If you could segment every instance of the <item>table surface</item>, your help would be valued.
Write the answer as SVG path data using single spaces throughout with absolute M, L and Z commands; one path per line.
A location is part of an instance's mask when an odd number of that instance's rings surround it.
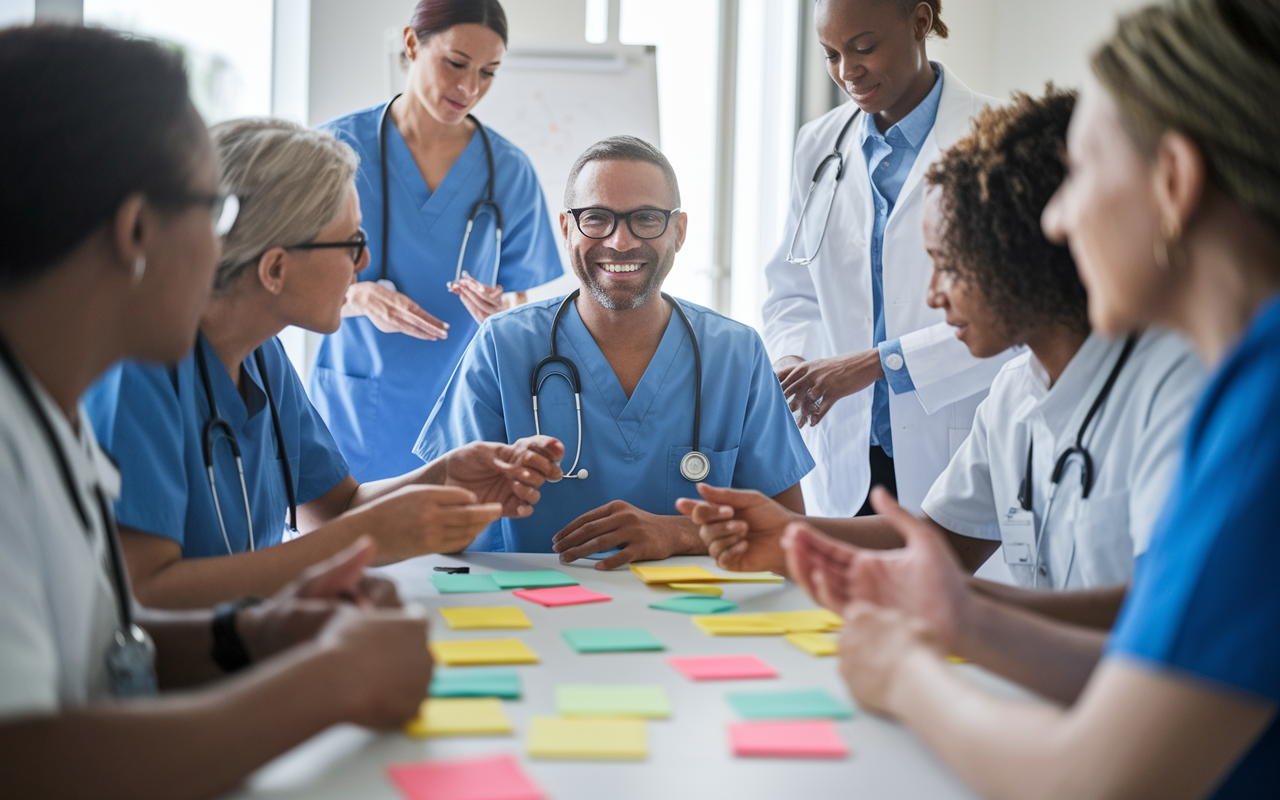
M 596 571 L 592 560 L 565 565 L 549 554 L 466 553 L 455 556 L 429 555 L 379 570 L 398 583 L 403 598 L 429 607 L 432 640 L 519 637 L 539 655 L 541 664 L 514 666 L 522 680 L 522 699 L 502 703 L 515 728 L 515 735 L 413 739 L 397 732 L 375 733 L 353 726 L 337 726 L 292 750 L 251 776 L 234 798 L 399 798 L 384 771 L 389 764 L 501 753 L 515 753 L 534 780 L 555 800 L 687 798 L 849 797 L 854 798 L 967 798 L 974 797 L 908 730 L 897 724 L 861 712 L 835 725 L 852 753 L 845 761 L 735 758 L 728 744 L 727 725 L 739 719 L 725 698 L 729 692 L 819 688 L 853 704 L 838 675 L 835 657 L 813 657 L 776 636 L 712 637 L 700 632 L 685 614 L 649 609 L 650 603 L 683 593 L 642 583 L 630 570 Z M 531 716 L 555 715 L 554 686 L 568 683 L 660 684 L 667 690 L 672 706 L 671 719 L 648 721 L 649 757 L 642 762 L 533 760 L 526 757 L 523 739 Z M 430 580 L 436 565 L 469 565 L 475 571 L 560 569 L 589 588 L 611 595 L 613 601 L 547 609 L 505 593 L 437 594 Z M 692 682 L 665 663 L 667 656 L 755 654 L 780 672 L 776 679 Z M 585 627 L 645 627 L 667 646 L 664 652 L 578 654 L 561 638 L 561 629 Z M 736 613 L 797 610 L 815 607 L 799 587 L 789 581 L 783 584 L 722 584 L 724 597 L 740 605 Z M 439 606 L 521 606 L 535 627 L 523 630 L 450 630 L 438 611 Z M 956 667 L 976 681 L 1007 695 L 1017 691 L 976 667 L 964 665 Z M 719 573 L 708 557 L 679 557 L 662 562 L 664 566 L 697 564 Z

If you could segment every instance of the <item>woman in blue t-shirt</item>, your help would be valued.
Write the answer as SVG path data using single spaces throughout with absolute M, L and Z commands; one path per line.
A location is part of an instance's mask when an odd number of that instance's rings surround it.
M 1270 503 L 1280 480 L 1280 177 L 1280 106 L 1269 100 L 1280 80 L 1280 0 L 1176 0 L 1129 15 L 1093 58 L 1094 79 L 1084 87 L 1068 136 L 1069 176 L 1043 215 L 1046 232 L 1069 243 L 1088 290 L 1093 327 L 1115 335 L 1150 326 L 1176 328 L 1188 336 L 1215 373 L 1189 426 L 1178 476 L 1103 656 L 1079 697 L 1069 706 L 992 697 L 948 667 L 937 633 L 925 621 L 857 599 L 847 607 L 841 645 L 841 671 L 862 706 L 902 719 L 982 795 L 1001 798 L 1090 797 L 1228 798 L 1274 796 L 1280 783 L 1280 588 L 1272 570 L 1280 558 L 1280 541 Z M 887 573 L 909 571 L 943 584 L 963 580 L 932 532 L 880 491 L 874 497 L 877 511 L 891 516 L 908 547 L 893 552 L 847 551 L 842 560 L 824 558 L 829 548 L 816 531 L 795 523 L 785 536 L 792 572 L 819 594 L 861 597 Z

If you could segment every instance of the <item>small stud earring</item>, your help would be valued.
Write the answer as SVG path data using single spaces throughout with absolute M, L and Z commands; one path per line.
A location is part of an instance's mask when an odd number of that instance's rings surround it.
M 144 255 L 140 255 L 136 260 L 131 278 L 131 285 L 136 286 L 140 284 L 145 273 L 146 267 L 146 259 Z

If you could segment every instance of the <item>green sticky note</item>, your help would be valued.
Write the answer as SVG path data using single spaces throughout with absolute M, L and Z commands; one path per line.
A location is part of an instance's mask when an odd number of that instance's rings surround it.
M 493 573 L 492 578 L 502 590 L 515 589 L 579 586 L 579 582 L 565 574 L 556 570 L 537 570 L 535 571 L 501 571 Z
M 556 706 L 559 714 L 566 717 L 589 716 L 656 718 L 668 718 L 672 710 L 664 687 L 656 685 L 561 685 L 556 688 Z
M 847 719 L 852 717 L 852 710 L 838 701 L 824 690 L 809 690 L 757 693 L 730 693 L 727 697 L 729 702 L 741 716 L 748 718 L 818 718 Z
M 490 574 L 454 574 L 441 573 L 432 575 L 432 582 L 439 593 L 495 592 L 502 589 Z
M 507 699 L 517 699 L 522 695 L 519 676 L 516 670 L 467 668 L 455 670 L 436 670 L 430 688 L 430 695 L 434 697 L 495 697 Z
M 562 630 L 562 637 L 578 652 L 640 651 L 661 650 L 665 649 L 663 644 L 647 631 L 643 629 L 608 628 L 604 629 L 580 629 Z
M 690 614 L 711 614 L 731 611 L 738 608 L 737 604 L 717 597 L 694 595 L 685 595 L 650 604 L 650 608 Z

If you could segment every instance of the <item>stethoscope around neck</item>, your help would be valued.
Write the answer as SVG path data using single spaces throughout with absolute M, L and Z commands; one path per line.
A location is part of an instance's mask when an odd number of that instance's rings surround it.
M 241 453 L 237 438 L 230 424 L 219 415 L 205 355 L 203 351 L 204 337 L 198 333 L 195 348 L 195 358 L 206 397 L 210 415 L 202 429 L 202 455 L 216 515 L 228 554 L 234 555 L 235 551 L 230 542 L 219 498 L 215 470 L 214 447 L 220 435 L 227 442 L 235 461 L 244 505 L 248 539 L 248 553 L 256 550 L 252 517 Z M 272 394 L 264 356 L 261 346 L 254 350 L 255 361 L 270 410 L 284 485 L 289 506 L 289 528 L 297 531 L 296 501 L 290 465 L 278 409 Z
M 588 477 L 587 469 L 579 469 L 583 429 L 581 405 L 581 382 L 578 368 L 571 359 L 558 353 L 557 342 L 558 327 L 565 312 L 580 295 L 581 290 L 575 290 L 562 301 L 553 318 L 550 337 L 550 353 L 537 364 L 531 376 L 531 395 L 536 434 L 540 435 L 539 404 L 538 397 L 545 380 L 557 375 L 568 381 L 574 393 L 577 427 L 577 444 L 573 465 L 564 473 L 564 477 L 584 479 Z M 680 304 L 663 292 L 662 297 L 678 315 L 686 328 L 692 345 L 695 367 L 695 390 L 692 451 L 682 456 L 680 470 L 683 477 L 695 483 L 706 479 L 710 472 L 710 460 L 700 449 L 701 375 L 700 351 L 695 332 Z M 542 376 L 545 368 L 556 364 L 563 365 L 569 374 L 554 370 Z
M 456 266 L 454 282 L 461 280 L 464 261 L 468 243 L 477 216 L 486 207 L 491 209 L 495 217 L 495 256 L 492 285 L 497 285 L 501 256 L 501 247 L 504 227 L 502 210 L 496 199 L 495 192 L 496 171 L 493 151 L 489 137 L 483 125 L 472 115 L 468 113 L 467 118 L 474 122 L 481 137 L 485 150 L 488 169 L 487 193 L 485 197 L 475 202 L 470 210 Z M 378 121 L 378 142 L 381 186 L 382 217 L 380 270 L 378 284 L 396 292 L 396 286 L 388 277 L 389 252 L 388 248 L 390 220 L 387 160 L 385 140 L 386 122 L 391 106 L 403 93 L 397 93 L 383 108 Z
M 787 262 L 801 266 L 810 264 L 817 256 L 823 242 L 828 224 L 831 207 L 831 203 L 827 205 L 826 214 L 813 253 L 803 256 L 796 256 L 794 251 L 800 234 L 804 227 L 804 221 L 820 179 L 829 164 L 834 163 L 835 174 L 832 190 L 833 195 L 843 176 L 844 166 L 844 157 L 840 149 L 842 143 L 847 133 L 862 112 L 860 108 L 855 108 L 854 112 L 839 131 L 831 151 L 820 161 L 813 174 L 810 186 L 797 218 L 796 226 L 789 246 L 786 258 Z

